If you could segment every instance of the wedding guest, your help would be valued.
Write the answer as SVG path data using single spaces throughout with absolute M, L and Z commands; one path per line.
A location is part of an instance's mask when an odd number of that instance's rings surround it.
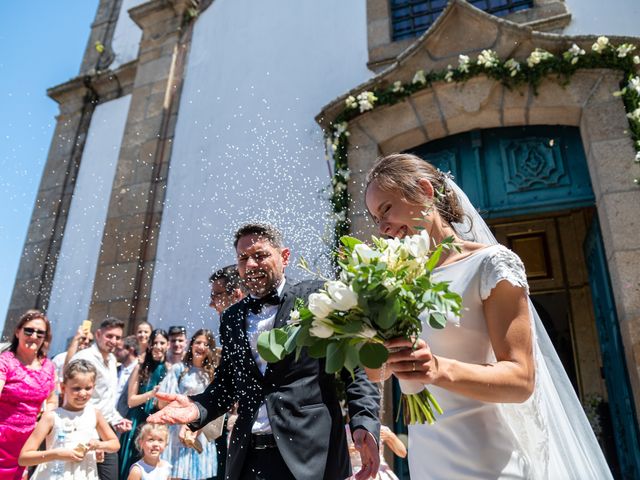
M 220 269 L 213 273 L 209 279 L 211 286 L 210 307 L 214 308 L 219 315 L 230 306 L 238 302 L 245 297 L 246 293 L 237 269 L 237 265 L 230 265 Z
M 169 367 L 174 364 L 178 364 L 182 362 L 186 353 L 187 333 L 186 327 L 182 326 L 172 326 L 168 328 L 169 342 L 169 349 L 167 353 L 166 361 Z
M 138 342 L 139 362 L 142 363 L 147 350 L 150 336 L 153 329 L 152 325 L 146 321 L 141 321 L 137 326 L 135 335 Z
M 420 234 L 436 244 L 452 236 L 458 248 L 444 251 L 433 271 L 435 281 L 449 281 L 450 289 L 462 296 L 462 317 L 450 317 L 442 330 L 425 326 L 419 339 L 393 339 L 386 344 L 391 351 L 384 371 L 396 376 L 407 393 L 419 393 L 427 384 L 444 411 L 433 425 L 409 425 L 409 464 L 411 477 L 436 479 L 469 478 L 513 479 L 518 478 L 591 478 L 606 479 L 612 476 L 573 389 L 529 299 L 527 279 L 523 264 L 515 253 L 498 244 L 486 224 L 462 192 L 449 177 L 418 157 L 408 154 L 394 154 L 378 160 L 367 176 L 365 190 L 366 205 L 382 236 L 398 238 Z M 375 378 L 380 372 L 370 372 Z
M 213 334 L 210 330 L 200 329 L 192 337 L 183 363 L 173 365 L 160 385 L 158 392 L 174 394 L 195 395 L 203 392 L 214 378 L 214 369 L 216 360 L 215 341 Z M 215 442 L 208 440 L 204 433 L 187 431 L 183 439 L 184 443 L 179 439 L 180 425 L 173 425 L 169 427 L 170 433 L 168 446 L 163 457 L 173 465 L 171 477 L 175 479 L 185 479 L 202 480 L 217 477 L 217 460 L 218 456 Z M 159 401 L 159 407 L 166 406 L 165 402 Z M 193 446 L 197 443 L 198 449 Z
M 127 480 L 169 480 L 171 472 L 171 465 L 161 457 L 167 445 L 168 433 L 167 427 L 163 425 L 144 424 L 141 428 L 135 440 L 135 445 L 141 456 L 140 460 L 133 464 L 128 474 Z
M 221 318 L 222 314 L 227 308 L 243 299 L 247 294 L 238 272 L 237 265 L 230 265 L 220 269 L 213 273 L 209 279 L 211 286 L 211 297 L 210 307 L 214 308 Z M 216 441 L 216 446 L 218 454 L 218 479 L 223 480 L 225 470 L 228 444 L 237 416 L 237 404 L 234 404 L 231 410 L 227 413 L 225 423 L 225 429 L 220 437 Z
M 298 359 L 293 353 L 277 363 L 268 365 L 257 352 L 257 340 L 260 333 L 285 324 L 297 298 L 305 298 L 320 287 L 320 282 L 308 281 L 292 286 L 283 276 L 291 254 L 278 230 L 267 224 L 247 224 L 236 232 L 234 244 L 240 276 L 251 295 L 225 310 L 222 316 L 220 335 L 223 350 L 221 363 L 211 384 L 203 393 L 191 397 L 157 393 L 158 399 L 171 403 L 158 413 L 149 417 L 148 422 L 190 423 L 190 428 L 196 430 L 228 411 L 235 401 L 239 402 L 238 417 L 233 431 L 227 460 L 226 475 L 227 479 L 331 480 L 347 478 L 351 472 L 344 426 L 334 375 L 325 373 L 325 361 L 311 358 L 304 349 Z M 353 378 L 346 370 L 340 373 L 344 382 L 354 442 L 362 457 L 363 467 L 356 477 L 360 480 L 376 476 L 378 469 L 379 391 L 366 377 L 364 372 L 357 369 Z
M 143 425 L 149 415 L 158 409 L 154 395 L 167 372 L 166 356 L 168 347 L 168 333 L 162 329 L 155 329 L 151 334 L 148 348 L 144 362 L 135 366 L 128 383 L 128 395 L 129 417 L 132 423 L 132 429 L 121 436 L 120 477 L 125 479 L 132 464 L 139 458 L 134 448 L 134 440 L 141 425 Z
M 72 360 L 87 360 L 96 368 L 97 374 L 95 384 L 91 398 L 92 405 L 99 410 L 106 420 L 117 433 L 123 433 L 131 430 L 131 421 L 122 417 L 116 409 L 117 371 L 117 364 L 114 352 L 123 335 L 124 321 L 111 317 L 102 321 L 99 327 L 95 332 L 95 342 L 90 347 L 76 353 Z M 104 461 L 98 464 L 98 475 L 101 480 L 112 480 L 118 478 L 118 453 L 107 452 L 104 456 Z
M 60 395 L 60 385 L 62 382 L 64 368 L 75 354 L 77 352 L 89 347 L 93 341 L 93 334 L 89 331 L 88 331 L 81 325 L 74 336 L 68 343 L 68 347 L 67 350 L 58 354 L 51 359 L 56 369 L 56 376 L 57 380 L 56 391 Z
M 116 408 L 123 417 L 128 417 L 128 384 L 130 376 L 134 369 L 138 364 L 139 352 L 137 339 L 133 334 L 124 338 L 116 350 L 115 357 L 119 364 L 117 368 L 117 373 L 118 379 L 116 395 L 117 401 Z
M 46 412 L 57 408 L 57 396 L 55 390 L 55 368 L 51 361 L 46 357 L 48 345 L 51 340 L 51 329 L 47 317 L 39 310 L 28 310 L 19 318 L 9 349 L 0 354 L 0 479 L 17 480 L 23 476 L 24 467 L 18 465 L 18 457 L 21 449 L 35 427 L 38 414 L 46 401 Z
M 46 480 L 60 478 L 91 480 L 98 480 L 97 467 L 97 454 L 104 452 L 117 452 L 120 446 L 115 434 L 99 411 L 90 402 L 91 394 L 94 387 L 97 372 L 94 366 L 86 360 L 76 360 L 69 363 L 65 369 L 62 384 L 64 400 L 62 406 L 52 411 L 44 413 L 33 432 L 22 449 L 19 460 L 22 465 L 28 466 L 39 465 L 30 480 Z M 46 438 L 46 451 L 38 449 Z

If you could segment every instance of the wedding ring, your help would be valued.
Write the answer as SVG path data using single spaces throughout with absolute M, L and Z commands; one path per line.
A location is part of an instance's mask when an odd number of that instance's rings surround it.
M 413 362 L 413 372 L 417 371 L 416 370 L 416 364 L 414 360 Z

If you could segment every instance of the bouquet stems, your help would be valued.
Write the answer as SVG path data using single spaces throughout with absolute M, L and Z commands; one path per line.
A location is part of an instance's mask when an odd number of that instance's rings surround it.
M 419 423 L 423 424 L 425 423 L 432 424 L 436 421 L 434 411 L 441 415 L 443 412 L 434 396 L 426 388 L 417 394 L 401 394 L 401 403 L 404 421 L 406 425 Z

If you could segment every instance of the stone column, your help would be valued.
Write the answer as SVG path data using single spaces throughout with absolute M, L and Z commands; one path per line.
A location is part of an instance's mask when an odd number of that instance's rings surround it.
M 4 335 L 10 337 L 19 318 L 26 309 L 35 308 L 46 310 L 60 247 L 86 136 L 94 106 L 95 94 L 84 82 L 75 82 L 62 91 L 50 90 L 49 95 L 59 103 L 60 112 L 37 195 L 20 261 L 4 329 Z
M 153 272 L 171 149 L 177 115 L 183 73 L 190 36 L 190 14 L 196 3 L 188 0 L 153 0 L 128 11 L 143 31 L 129 112 L 110 200 L 89 313 L 89 317 L 98 322 L 107 316 L 114 316 L 128 322 L 131 332 L 136 322 L 146 319 L 148 310 Z

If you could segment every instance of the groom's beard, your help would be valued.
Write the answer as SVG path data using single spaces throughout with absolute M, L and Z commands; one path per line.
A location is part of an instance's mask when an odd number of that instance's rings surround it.
M 262 269 L 254 269 L 256 270 L 247 271 L 243 280 L 245 286 L 254 297 L 261 298 L 272 291 L 276 289 L 281 282 L 283 277 L 282 275 L 277 275 Z

